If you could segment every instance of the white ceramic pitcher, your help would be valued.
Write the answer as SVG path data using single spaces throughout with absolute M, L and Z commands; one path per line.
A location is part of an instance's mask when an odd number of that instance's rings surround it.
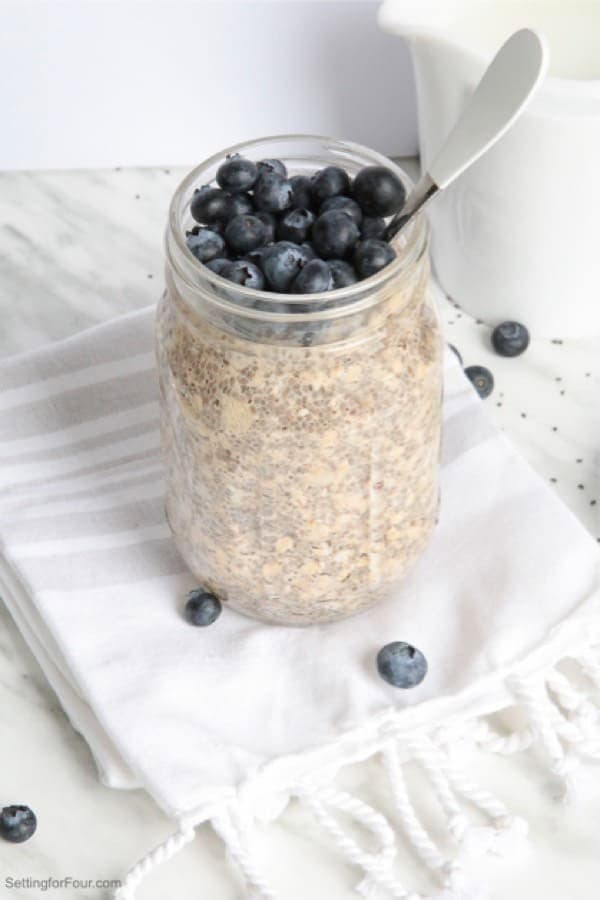
M 600 333 L 600 0 L 526 0 L 384 0 L 378 17 L 383 28 L 410 40 L 416 78 L 421 157 L 425 166 L 440 147 L 491 58 L 510 33 L 524 26 L 543 31 L 551 47 L 550 75 L 517 124 L 487 154 L 431 205 L 432 253 L 436 271 L 443 288 L 470 313 L 492 325 L 510 318 L 526 323 L 535 337 L 577 337 Z

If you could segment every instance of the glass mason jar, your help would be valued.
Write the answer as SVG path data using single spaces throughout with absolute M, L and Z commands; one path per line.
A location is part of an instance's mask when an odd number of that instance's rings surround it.
M 177 546 L 199 583 L 239 611 L 267 622 L 293 625 L 331 621 L 354 614 L 385 598 L 423 551 L 437 518 L 442 381 L 442 341 L 428 286 L 428 238 L 425 220 L 420 216 L 395 239 L 396 259 L 374 276 L 345 288 L 321 294 L 291 295 L 255 291 L 224 280 L 197 261 L 186 247 L 185 232 L 192 224 L 189 207 L 194 188 L 212 181 L 227 152 L 238 152 L 249 159 L 281 158 L 291 174 L 306 174 L 335 163 L 353 175 L 364 165 L 390 166 L 410 188 L 408 176 L 386 158 L 361 146 L 324 138 L 299 136 L 264 139 L 233 147 L 199 166 L 185 178 L 172 199 L 166 238 L 166 288 L 157 313 L 157 341 L 161 402 L 161 428 L 166 464 L 166 512 Z

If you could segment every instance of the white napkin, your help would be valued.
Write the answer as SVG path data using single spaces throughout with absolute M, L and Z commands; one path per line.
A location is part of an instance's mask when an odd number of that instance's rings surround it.
M 308 804 L 345 856 L 367 876 L 358 887 L 366 896 L 408 896 L 393 868 L 394 829 L 399 822 L 443 889 L 457 891 L 456 869 L 429 837 L 403 791 L 402 762 L 410 757 L 422 766 L 440 800 L 452 838 L 464 848 L 476 832 L 462 804 L 469 793 L 447 750 L 458 736 L 505 753 L 539 742 L 557 776 L 566 777 L 578 756 L 598 756 L 598 714 L 585 687 L 568 679 L 555 664 L 566 656 L 577 657 L 585 684 L 600 683 L 600 572 L 598 546 L 540 478 L 516 454 L 491 422 L 451 353 L 447 355 L 441 520 L 424 556 L 390 601 L 344 623 L 300 629 L 266 626 L 226 609 L 214 627 L 195 630 L 180 615 L 187 591 L 196 586 L 174 547 L 164 518 L 153 347 L 153 309 L 146 309 L 36 352 L 9 359 L 0 366 L 0 592 L 73 723 L 90 744 L 104 782 L 115 787 L 143 786 L 179 824 L 174 837 L 131 871 L 119 895 L 129 898 L 143 875 L 193 837 L 195 824 L 210 818 L 239 865 L 250 893 L 275 897 L 252 852 L 252 817 L 276 817 L 292 794 Z M 397 823 L 335 788 L 334 777 L 340 766 L 381 752 L 397 806 Z M 379 647 L 391 640 L 406 640 L 423 650 L 430 664 L 427 679 L 411 692 L 394 689 L 379 679 L 373 663 Z M 520 702 L 530 724 L 523 732 L 499 736 L 484 716 Z M 514 824 L 499 801 L 481 792 L 469 800 L 488 816 L 493 835 Z M 337 820 L 340 811 L 374 833 L 379 849 L 364 852 Z

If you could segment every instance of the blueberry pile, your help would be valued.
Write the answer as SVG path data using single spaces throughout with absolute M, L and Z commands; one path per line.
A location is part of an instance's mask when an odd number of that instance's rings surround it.
M 198 224 L 186 233 L 187 246 L 193 255 L 216 274 L 238 285 L 280 293 L 311 294 L 349 286 L 378 272 L 395 258 L 395 251 L 384 239 L 387 218 L 402 209 L 406 194 L 405 187 L 395 173 L 383 166 L 368 166 L 359 171 L 353 182 L 343 167 L 331 166 L 316 171 L 311 177 L 304 175 L 289 176 L 285 164 L 276 158 L 254 162 L 235 154 L 227 157 L 216 173 L 217 186 L 206 185 L 194 191 L 190 208 L 191 216 Z

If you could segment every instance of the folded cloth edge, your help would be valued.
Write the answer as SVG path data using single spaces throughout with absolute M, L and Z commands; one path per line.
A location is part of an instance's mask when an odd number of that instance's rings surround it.
M 481 897 L 481 887 L 469 885 L 463 862 L 485 852 L 503 856 L 514 856 L 529 828 L 520 816 L 512 814 L 501 799 L 476 783 L 456 759 L 455 748 L 467 746 L 496 754 L 509 755 L 535 749 L 556 781 L 556 798 L 568 798 L 576 784 L 576 770 L 584 761 L 600 761 L 600 708 L 594 700 L 600 690 L 600 592 L 594 592 L 569 619 L 554 627 L 546 642 L 517 663 L 480 681 L 454 697 L 424 702 L 428 714 L 416 722 L 411 709 L 386 711 L 320 749 L 269 761 L 235 789 L 228 787 L 209 796 L 195 809 L 176 814 L 177 830 L 132 867 L 114 896 L 116 900 L 134 900 L 139 883 L 157 866 L 167 861 L 195 837 L 196 828 L 207 821 L 222 839 L 242 881 L 245 897 L 275 900 L 279 897 L 264 875 L 261 857 L 255 842 L 257 823 L 275 821 L 292 798 L 304 806 L 329 836 L 342 858 L 363 873 L 355 891 L 369 900 L 474 900 Z M 394 805 L 394 826 L 383 813 L 334 785 L 334 778 L 342 767 L 378 757 L 387 776 Z M 409 761 L 420 766 L 443 810 L 454 856 L 441 849 L 425 827 L 407 792 L 402 766 Z M 437 887 L 428 895 L 408 891 L 395 874 L 396 828 L 401 830 L 413 853 L 424 863 Z M 486 716 L 517 706 L 528 722 L 522 730 L 500 732 Z M 377 849 L 366 852 L 339 821 L 340 814 L 369 833 Z M 585 686 L 575 683 L 557 667 L 567 659 L 576 663 Z M 467 809 L 475 810 L 488 824 L 474 823 Z M 454 707 L 452 713 L 440 714 L 439 706 L 445 703 Z
M 528 829 L 525 822 L 510 813 L 501 800 L 471 781 L 455 760 L 451 749 L 461 744 L 504 755 L 535 749 L 540 750 L 563 795 L 572 788 L 574 770 L 586 759 L 600 760 L 600 711 L 591 698 L 594 689 L 600 689 L 600 591 L 595 592 L 549 633 L 546 640 L 524 658 L 477 681 L 458 694 L 399 710 L 391 708 L 321 747 L 266 762 L 235 788 L 209 789 L 192 810 L 165 810 L 177 823 L 177 831 L 133 866 L 114 895 L 116 900 L 133 900 L 139 883 L 158 865 L 167 861 L 195 837 L 197 827 L 208 821 L 223 841 L 242 881 L 246 896 L 277 900 L 277 895 L 262 873 L 260 857 L 254 844 L 255 823 L 276 820 L 292 798 L 307 807 L 345 860 L 363 873 L 356 892 L 372 899 L 392 897 L 425 900 L 421 895 L 407 892 L 392 869 L 397 848 L 395 830 L 386 816 L 358 798 L 334 787 L 335 778 L 342 767 L 379 757 L 386 773 L 394 803 L 395 818 L 415 854 L 423 861 L 440 887 L 427 900 L 467 900 L 469 893 L 462 861 L 476 852 L 511 853 Z M 21 608 L 28 598 L 14 571 L 0 555 L 0 591 L 13 618 L 60 701 L 73 727 L 86 738 L 103 783 L 121 789 L 144 787 L 143 782 L 120 755 L 109 734 L 78 690 L 63 660 L 53 658 L 51 635 L 41 638 Z M 443 808 L 450 838 L 456 845 L 456 857 L 447 860 L 420 820 L 406 790 L 402 766 L 409 761 L 419 764 Z M 501 733 L 486 719 L 489 715 L 517 705 L 528 721 L 524 730 Z M 379 849 L 368 853 L 342 828 L 337 817 L 340 813 L 372 834 Z M 590 690 L 577 686 L 556 667 L 565 659 L 575 660 Z M 465 802 L 490 821 L 488 826 L 474 825 L 464 807 Z

